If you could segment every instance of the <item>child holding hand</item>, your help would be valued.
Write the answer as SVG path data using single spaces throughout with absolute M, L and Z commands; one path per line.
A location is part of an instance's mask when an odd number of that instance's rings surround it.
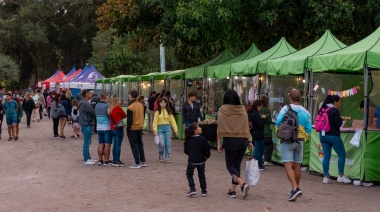
M 189 196 L 196 195 L 196 191 L 193 177 L 194 173 L 194 169 L 197 168 L 200 185 L 202 190 L 201 195 L 203 196 L 207 196 L 206 184 L 205 169 L 205 162 L 210 156 L 210 147 L 205 137 L 199 134 L 202 134 L 202 130 L 197 123 L 193 122 L 186 129 L 185 134 L 184 151 L 188 156 L 188 163 L 186 173 L 190 189 L 190 191 L 186 194 Z

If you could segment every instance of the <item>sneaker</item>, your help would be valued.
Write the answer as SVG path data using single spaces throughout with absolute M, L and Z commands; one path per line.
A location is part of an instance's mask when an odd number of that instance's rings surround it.
M 298 187 L 295 191 L 293 190 L 292 190 L 288 199 L 288 201 L 296 201 L 296 199 L 301 196 L 302 196 L 302 192 Z
M 93 165 L 97 162 L 92 161 L 89 159 L 85 162 L 83 163 L 86 165 Z
M 14 139 L 11 137 L 9 137 L 8 141 L 12 141 Z
M 76 135 L 74 135 L 74 138 L 77 139 L 79 137 Z
M 77 136 L 73 135 L 72 134 L 71 138 L 75 138 Z
M 370 183 L 362 182 L 362 186 L 368 187 L 373 186 L 373 183 Z
M 337 181 L 338 182 L 348 184 L 350 184 L 352 181 L 345 176 L 344 175 L 342 176 L 338 176 Z
M 328 177 L 324 177 L 323 180 L 323 184 L 330 184 L 331 182 L 330 178 Z
M 128 167 L 131 169 L 137 169 L 141 168 L 141 165 L 139 164 L 134 164 Z
M 58 139 L 63 140 L 64 139 L 63 136 L 58 136 Z
M 17 139 L 19 138 L 17 134 L 14 138 L 14 140 L 19 140 Z
M 116 163 L 119 167 L 125 167 L 125 163 L 124 163 L 120 161 Z
M 171 162 L 170 159 L 166 159 L 166 163 L 170 163 Z
M 246 183 L 242 183 L 244 184 L 241 186 L 242 196 L 244 200 L 248 195 L 249 189 L 250 188 Z
M 58 135 L 54 135 L 54 138 L 57 139 L 60 137 Z
M 230 189 L 227 195 L 232 198 L 236 198 L 236 192 L 231 190 L 232 189 Z
M 189 192 L 188 191 L 187 196 L 189 196 L 196 195 L 196 189 L 195 188 L 191 188 Z
M 265 167 L 261 167 L 260 169 L 259 167 L 259 171 L 265 171 Z
M 95 162 L 94 163 L 98 162 L 96 161 L 98 160 L 91 159 L 88 160 Z
M 106 166 L 112 166 L 112 161 L 107 160 L 109 161 L 104 161 L 103 165 Z
M 273 166 L 274 164 L 270 162 L 265 161 L 263 165 L 266 166 Z
M 102 161 L 104 160 L 99 160 L 98 163 L 99 166 L 102 166 L 104 162 Z
M 140 164 L 142 167 L 146 167 L 147 166 L 145 162 L 141 162 Z
M 203 190 L 202 189 L 201 196 L 206 197 L 207 195 L 207 190 Z

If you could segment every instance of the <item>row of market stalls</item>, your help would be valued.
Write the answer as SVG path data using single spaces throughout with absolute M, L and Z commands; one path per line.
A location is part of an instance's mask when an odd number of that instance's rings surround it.
M 87 65 L 82 69 L 76 70 L 74 66 L 66 76 L 62 71 L 58 70 L 49 78 L 45 80 L 40 82 L 38 87 L 42 87 L 44 89 L 48 88 L 52 91 L 57 91 L 61 89 L 70 89 L 75 96 L 82 89 L 95 89 L 95 80 L 104 78 L 95 68 L 92 64 L 89 68 Z
M 96 91 L 104 90 L 111 95 L 119 95 L 124 105 L 128 104 L 128 91 L 137 90 L 147 99 L 152 91 L 170 90 L 176 103 L 176 112 L 180 114 L 183 101 L 187 99 L 186 94 L 191 91 L 198 93 L 197 101 L 202 105 L 203 113 L 209 118 L 216 118 L 217 111 L 222 104 L 224 94 L 227 89 L 232 89 L 236 90 L 241 100 L 242 104 L 246 105 L 264 95 L 268 97 L 272 115 L 275 119 L 281 108 L 289 103 L 287 95 L 291 89 L 295 88 L 300 90 L 302 94 L 302 103 L 309 111 L 314 119 L 320 105 L 328 94 L 335 94 L 342 97 L 341 115 L 346 121 L 346 126 L 341 130 L 347 154 L 345 173 L 349 178 L 370 181 L 380 181 L 380 169 L 376 166 L 380 158 L 380 131 L 377 131 L 380 126 L 373 118 L 380 115 L 379 111 L 380 103 L 380 75 L 378 71 L 380 64 L 380 28 L 364 39 L 348 47 L 331 34 L 328 29 L 319 40 L 307 47 L 298 51 L 294 48 L 283 38 L 271 48 L 262 53 L 254 44 L 245 52 L 237 56 L 226 50 L 212 60 L 199 66 L 180 70 L 136 76 L 126 75 L 96 80 Z M 303 166 L 308 166 L 310 171 L 323 173 L 322 165 L 323 155 L 318 134 L 314 130 L 305 144 Z M 274 132 L 273 137 L 275 148 L 272 159 L 276 162 L 282 163 L 279 151 L 279 141 Z M 338 155 L 334 152 L 331 160 L 330 175 L 334 176 L 338 175 L 337 165 Z M 359 110 L 360 104 L 364 99 L 364 111 Z M 180 127 L 181 115 L 177 114 L 176 119 Z

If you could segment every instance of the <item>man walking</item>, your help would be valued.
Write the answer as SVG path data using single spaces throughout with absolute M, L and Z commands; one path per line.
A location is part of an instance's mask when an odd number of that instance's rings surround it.
M 39 119 L 42 120 L 43 118 L 43 109 L 46 108 L 46 103 L 44 95 L 42 94 L 40 89 L 38 89 L 37 88 L 36 93 L 39 97 L 39 100 L 41 104 L 39 108 Z
M 83 134 L 84 140 L 83 146 L 83 150 L 84 164 L 87 165 L 92 165 L 96 163 L 96 160 L 91 160 L 91 158 L 89 150 L 89 146 L 91 145 L 92 135 L 92 130 L 94 123 L 95 111 L 93 107 L 91 105 L 89 101 L 92 97 L 92 93 L 90 90 L 86 89 L 82 92 L 83 97 L 78 95 L 77 99 L 78 98 L 82 100 L 79 101 L 79 123 L 81 126 L 81 130 Z
M 280 147 L 282 159 L 287 176 L 291 184 L 292 188 L 288 201 L 296 201 L 297 198 L 302 195 L 302 191 L 300 190 L 299 186 L 301 175 L 301 165 L 303 157 L 303 145 L 311 131 L 311 121 L 310 114 L 305 108 L 300 105 L 301 97 L 300 91 L 296 89 L 292 89 L 289 94 L 289 99 L 291 108 L 297 112 L 298 120 L 298 140 L 294 141 L 293 143 L 289 142 L 281 141 Z M 276 125 L 278 127 L 282 121 L 284 117 L 286 112 L 288 111 L 288 107 L 284 106 L 279 113 L 277 118 Z
M 130 102 L 128 106 L 127 115 L 127 134 L 133 155 L 135 160 L 135 164 L 131 165 L 129 168 L 137 169 L 142 167 L 146 167 L 145 161 L 144 148 L 142 140 L 142 131 L 144 123 L 144 108 L 142 104 L 136 99 L 138 97 L 138 93 L 135 89 L 129 92 L 129 98 Z
M 100 92 L 99 96 L 100 100 L 96 105 L 95 108 L 96 122 L 98 137 L 98 154 L 99 158 L 98 165 L 109 165 L 113 164 L 109 161 L 110 153 L 110 148 L 112 141 L 112 137 L 110 131 L 110 121 L 108 113 L 108 97 L 106 93 L 107 92 Z M 104 156 L 104 161 L 103 158 L 103 154 Z
M 6 98 L 4 101 L 4 105 L 3 105 L 6 116 L 6 122 L 7 122 L 9 138 L 8 141 L 12 141 L 13 139 L 13 136 L 11 135 L 15 135 L 14 138 L 16 140 L 18 140 L 18 136 L 16 133 L 16 126 L 18 122 L 17 116 L 18 104 L 17 102 L 13 100 L 12 95 L 12 93 L 6 93 Z

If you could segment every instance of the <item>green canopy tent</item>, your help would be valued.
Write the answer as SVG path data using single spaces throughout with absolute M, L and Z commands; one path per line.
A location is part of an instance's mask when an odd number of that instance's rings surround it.
M 205 75 L 206 68 L 209 66 L 217 65 L 225 62 L 235 57 L 234 53 L 233 55 L 229 50 L 224 50 L 223 52 L 213 59 L 201 65 L 194 67 L 185 69 L 185 78 L 188 79 L 199 79 L 204 77 Z
M 257 47 L 255 44 L 252 44 L 249 49 L 245 51 L 245 52 L 238 56 L 218 65 L 208 66 L 206 72 L 206 76 L 210 78 L 216 78 L 221 79 L 229 77 L 231 74 L 231 70 L 232 64 L 238 62 L 249 59 L 260 54 L 261 52 Z
M 369 80 L 372 79 L 369 68 L 374 69 L 380 69 L 380 28 L 379 28 L 367 37 L 360 41 L 346 48 L 333 52 L 325 54 L 313 56 L 308 59 L 308 68 L 310 68 L 313 73 L 320 73 L 324 72 L 342 75 L 353 74 L 359 75 L 361 77 L 354 77 L 354 75 L 343 82 L 336 79 L 335 78 L 334 83 L 341 83 L 347 86 L 352 81 L 359 81 L 359 84 L 363 83 L 364 91 L 360 95 L 364 100 L 364 111 L 363 118 L 364 122 L 363 127 L 364 133 L 360 133 L 360 146 L 356 147 L 352 150 L 348 149 L 353 146 L 348 141 L 353 137 L 353 133 L 342 133 L 345 134 L 350 135 L 349 139 L 344 139 L 344 143 L 346 150 L 347 158 L 353 158 L 354 169 L 346 164 L 345 169 L 349 178 L 351 174 L 356 180 L 359 175 L 360 180 L 371 181 L 380 181 L 380 171 L 377 167 L 380 159 L 380 154 L 377 153 L 380 149 L 380 143 L 379 141 L 380 135 L 378 131 L 368 131 L 368 116 L 369 96 L 373 94 L 373 93 L 368 92 Z M 376 86 L 380 83 L 379 82 L 370 84 L 378 88 L 374 89 L 375 93 L 380 91 L 380 87 Z M 380 98 L 373 95 L 372 99 L 376 101 Z M 377 71 L 372 74 L 377 77 L 379 76 L 379 72 Z M 353 95 L 346 98 L 352 99 Z M 351 101 L 346 103 L 351 105 Z M 316 143 L 315 148 L 318 151 Z M 364 76 L 363 80 L 360 75 Z M 316 158 L 316 161 L 320 158 Z
M 253 75 L 257 74 L 257 69 L 259 61 L 269 60 L 267 59 L 275 58 L 290 54 L 297 51 L 297 50 L 292 47 L 286 40 L 285 38 L 281 38 L 281 39 L 276 45 L 264 52 L 247 60 L 244 60 L 240 62 L 234 63 L 231 66 L 231 74 L 232 76 Z

